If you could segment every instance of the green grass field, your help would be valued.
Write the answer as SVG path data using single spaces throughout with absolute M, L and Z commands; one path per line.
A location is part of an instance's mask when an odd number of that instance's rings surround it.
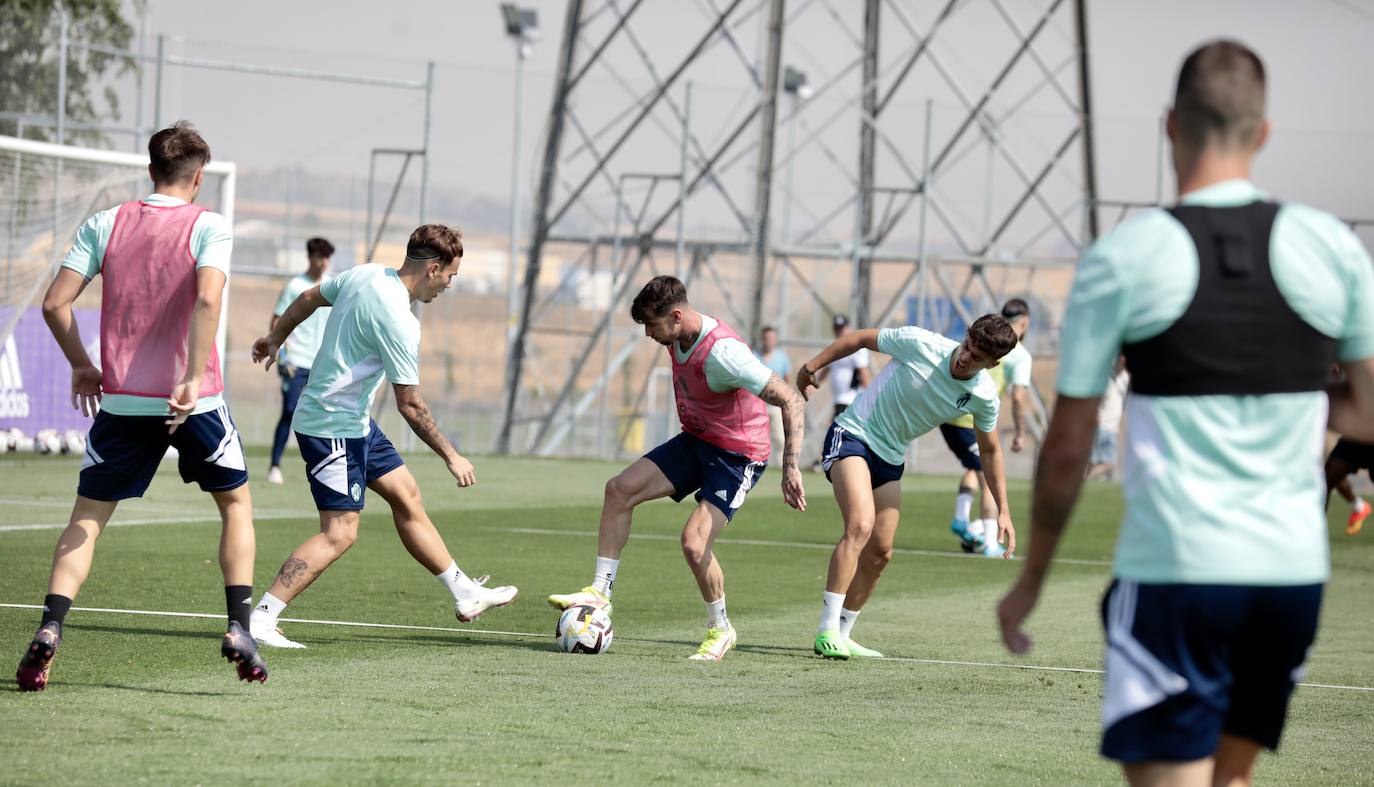
M 719 665 L 687 661 L 705 629 L 703 608 L 676 541 L 687 506 L 661 502 L 641 507 L 617 583 L 614 648 L 601 657 L 563 655 L 553 647 L 554 612 L 542 597 L 581 588 L 591 576 L 601 485 L 618 468 L 602 463 L 483 458 L 475 489 L 458 491 L 432 456 L 410 456 L 432 515 L 464 570 L 521 586 L 517 601 L 467 627 L 455 623 L 448 594 L 404 553 L 381 501 L 370 504 L 357 546 L 288 609 L 287 617 L 433 627 L 429 630 L 283 623 L 308 650 L 267 652 L 272 672 L 267 684 L 241 685 L 218 655 L 223 599 L 215 552 L 218 529 L 209 498 L 181 483 L 168 462 L 147 496 L 122 507 L 99 547 L 94 572 L 76 603 L 82 607 L 214 614 L 214 619 L 74 611 L 46 693 L 0 690 L 0 783 L 515 783 L 539 781 L 648 783 L 787 782 L 1054 785 L 1112 783 L 1117 770 L 1096 756 L 1101 636 L 1097 612 L 1121 506 L 1118 486 L 1091 484 L 1061 554 L 1076 562 L 1059 565 L 1031 626 L 1038 646 L 1025 658 L 1002 651 L 991 610 L 1017 568 L 1009 562 L 962 558 L 947 531 L 953 479 L 907 477 L 897 556 L 856 628 L 855 638 L 896 658 L 835 664 L 813 656 L 810 649 L 829 550 L 840 529 L 836 507 L 825 479 L 808 474 L 809 511 L 802 515 L 785 508 L 771 471 L 717 546 L 741 646 Z M 1296 693 L 1282 755 L 1261 760 L 1260 781 L 1271 784 L 1350 784 L 1374 781 L 1374 691 L 1304 686 Z M 54 542 L 67 516 L 79 462 L 73 458 L 0 458 L 0 604 L 40 604 Z M 1350 540 L 1339 532 L 1344 507 L 1335 504 L 1331 526 L 1334 572 L 1307 681 L 1345 687 L 1374 686 L 1374 532 Z M 261 593 L 290 549 L 317 528 L 310 497 L 294 461 L 285 487 L 254 482 L 259 537 L 255 588 Z M 0 608 L 0 658 L 17 660 L 38 620 L 35 609 Z M 1013 511 L 1026 514 L 1027 486 L 1013 485 Z

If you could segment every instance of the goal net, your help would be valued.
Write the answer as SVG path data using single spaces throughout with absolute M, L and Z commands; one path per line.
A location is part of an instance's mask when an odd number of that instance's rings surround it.
M 151 190 L 147 155 L 51 144 L 0 135 L 0 281 L 0 431 L 16 429 L 30 436 L 44 429 L 83 429 L 89 424 L 69 407 L 69 368 L 42 320 L 41 298 L 70 247 L 78 228 L 90 215 L 123 202 L 144 198 Z M 232 163 L 211 162 L 197 203 L 233 219 L 235 167 Z M 98 363 L 99 286 L 92 286 L 77 303 L 78 323 L 93 360 Z M 221 320 L 219 341 L 222 351 L 225 321 Z

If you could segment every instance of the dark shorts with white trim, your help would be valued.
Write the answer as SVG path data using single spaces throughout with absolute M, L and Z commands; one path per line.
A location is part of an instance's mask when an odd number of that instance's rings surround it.
M 1101 754 L 1124 763 L 1193 761 L 1214 755 L 1222 733 L 1246 739 L 1272 750 L 1278 747 L 1292 691 L 1302 676 L 1307 653 L 1315 638 L 1323 589 L 1321 584 L 1294 586 L 1253 586 L 1141 583 L 1118 579 L 1111 584 L 1101 604 L 1107 644 Z
M 904 464 L 895 465 L 887 462 L 881 458 L 864 442 L 851 434 L 836 423 L 832 422 L 823 441 L 823 453 L 821 459 L 821 465 L 827 479 L 831 481 L 831 470 L 835 462 L 851 456 L 863 458 L 868 467 L 871 479 L 871 488 L 876 489 L 892 481 L 899 481 L 904 473 Z
M 729 522 L 744 503 L 746 495 L 755 485 L 766 469 L 766 464 L 718 447 L 687 432 L 681 432 L 648 452 L 644 457 L 657 466 L 674 487 L 671 499 L 678 503 L 694 492 L 696 501 L 706 501 L 721 511 Z
M 967 427 L 955 426 L 947 423 L 940 425 L 939 430 L 947 446 L 960 462 L 965 469 L 978 472 L 982 471 L 981 457 L 975 430 Z
M 297 442 L 306 467 L 312 494 L 318 511 L 338 511 L 363 510 L 365 503 L 366 488 L 369 484 L 404 464 L 398 452 L 374 421 L 370 421 L 368 435 L 357 438 L 335 438 L 306 435 L 296 431 Z
M 78 483 L 78 494 L 91 500 L 112 501 L 141 497 L 149 486 L 169 447 L 177 448 L 179 473 L 185 483 L 196 483 L 206 492 L 229 491 L 245 484 L 249 478 L 240 437 L 226 405 L 190 417 L 172 433 L 168 435 L 167 416 L 130 416 L 99 412 L 92 423 Z

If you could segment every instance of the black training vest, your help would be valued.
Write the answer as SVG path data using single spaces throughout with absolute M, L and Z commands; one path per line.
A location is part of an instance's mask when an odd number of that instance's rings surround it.
M 1186 228 L 1197 251 L 1199 270 L 1196 293 L 1182 316 L 1159 335 L 1122 346 L 1134 393 L 1158 396 L 1246 395 L 1319 391 L 1325 389 L 1329 365 L 1335 361 L 1335 342 L 1302 319 L 1287 303 L 1274 280 L 1270 260 L 1271 232 L 1279 207 L 1276 203 L 1256 202 L 1235 207 L 1174 206 L 1168 212 Z

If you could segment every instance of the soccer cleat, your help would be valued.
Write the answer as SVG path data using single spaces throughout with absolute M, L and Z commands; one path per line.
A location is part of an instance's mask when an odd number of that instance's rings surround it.
M 872 658 L 877 659 L 884 658 L 884 654 L 873 649 L 862 646 L 850 639 L 846 639 L 845 644 L 847 647 L 850 658 Z
M 1002 545 L 994 541 L 986 541 L 981 550 L 981 554 L 985 557 L 992 558 L 1003 558 L 1006 550 Z
M 954 518 L 951 522 L 950 528 L 952 533 L 959 538 L 961 548 L 966 552 L 972 552 L 980 550 L 984 540 L 970 531 L 968 519 Z
M 279 466 L 271 466 L 266 476 L 267 482 L 278 485 L 284 484 L 284 478 L 281 470 Z
M 268 676 L 268 668 L 258 649 L 253 637 L 236 621 L 232 621 L 222 640 L 221 655 L 235 666 L 240 679 L 249 682 L 265 682 Z
M 567 609 L 574 606 L 585 605 L 604 609 L 608 615 L 612 613 L 612 603 L 609 597 L 591 586 L 587 586 L 580 591 L 574 593 L 561 595 L 557 594 L 551 595 L 547 598 L 549 604 L 559 609 Z
M 44 691 L 50 675 L 51 664 L 61 640 L 61 624 L 51 620 L 39 628 L 19 664 L 16 675 L 16 680 L 20 691 Z
M 250 633 L 255 642 L 262 646 L 286 649 L 305 649 L 304 645 L 286 638 L 280 628 L 270 624 L 259 624 L 250 620 Z
M 736 631 L 728 622 L 725 628 L 708 628 L 706 636 L 697 652 L 689 657 L 690 660 L 707 661 L 721 661 L 726 653 L 735 646 L 737 638 Z
M 1374 508 L 1369 503 L 1360 498 L 1348 518 L 1345 532 L 1347 536 L 1354 536 L 1360 533 L 1364 522 Z
M 491 608 L 504 606 L 514 600 L 518 593 L 517 586 L 502 586 L 494 588 L 487 588 L 483 586 L 490 577 L 485 575 L 473 581 L 478 587 L 478 595 L 473 599 L 456 600 L 454 605 L 456 617 L 459 622 L 466 623 L 476 620 L 482 613 Z
M 815 638 L 814 645 L 814 652 L 827 659 L 840 660 L 846 660 L 850 658 L 851 653 L 846 639 L 836 630 L 831 629 L 818 633 Z

